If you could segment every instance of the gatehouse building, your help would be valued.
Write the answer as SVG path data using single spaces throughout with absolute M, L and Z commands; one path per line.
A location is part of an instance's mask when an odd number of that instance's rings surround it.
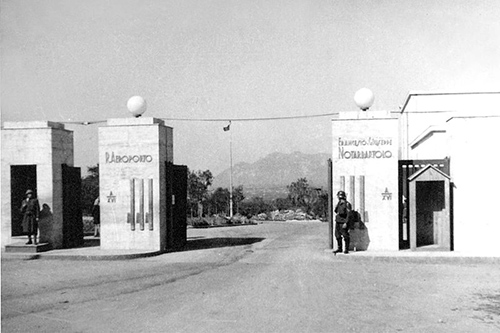
M 496 173 L 500 160 L 496 147 L 500 142 L 500 92 L 410 92 L 398 111 L 388 112 L 366 110 L 339 113 L 332 121 L 332 181 L 334 191 L 343 190 L 347 192 L 348 199 L 362 217 L 362 222 L 352 231 L 351 250 L 386 251 L 410 250 L 423 251 L 456 251 L 475 254 L 500 256 L 500 243 L 497 239 L 500 232 L 500 219 L 496 213 L 500 180 Z

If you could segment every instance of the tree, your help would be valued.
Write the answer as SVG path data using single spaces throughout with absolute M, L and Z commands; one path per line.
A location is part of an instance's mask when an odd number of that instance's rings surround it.
M 244 186 L 240 185 L 239 186 L 233 189 L 233 206 L 236 207 L 236 213 L 239 213 L 240 204 L 245 198 L 243 191 L 243 187 Z
M 210 170 L 200 171 L 188 171 L 188 203 L 190 208 L 191 216 L 192 218 L 195 211 L 199 217 L 203 216 L 203 207 L 206 203 L 209 198 L 208 195 L 208 187 L 212 184 L 213 176 Z
M 303 209 L 307 213 L 312 213 L 316 215 L 325 214 L 325 203 L 327 204 L 328 197 L 327 199 L 328 194 L 326 192 L 326 199 L 324 198 L 325 194 L 322 189 L 316 188 L 311 188 L 308 183 L 306 178 L 300 178 L 295 182 L 291 183 L 287 188 L 289 192 L 288 198 L 293 206 Z
M 240 211 L 242 215 L 249 217 L 262 213 L 267 212 L 271 210 L 272 206 L 269 202 L 267 202 L 261 197 L 253 197 L 253 198 L 245 200 L 243 200 L 240 204 Z
M 278 210 L 287 210 L 291 208 L 293 206 L 289 197 L 285 198 L 276 198 L 273 203 L 274 208 Z
M 209 212 L 216 214 L 222 214 L 229 215 L 229 210 L 230 194 L 229 189 L 225 188 L 219 187 L 211 194 L 210 199 L 208 203 L 210 207 Z M 236 207 L 236 211 L 239 212 L 239 205 L 241 201 L 245 198 L 243 194 L 243 187 L 241 185 L 233 189 L 233 207 Z
M 308 205 L 306 203 L 310 194 L 310 190 L 308 182 L 306 178 L 299 178 L 296 182 L 292 182 L 291 184 L 287 186 L 289 193 L 288 197 L 291 201 L 292 205 L 298 208 L 303 208 Z
M 210 198 L 210 202 L 211 206 L 213 212 L 217 214 L 222 214 L 226 215 L 228 213 L 229 207 L 229 199 L 230 195 L 228 189 L 219 187 L 212 194 Z
M 315 215 L 319 217 L 326 217 L 328 212 L 328 201 L 329 197 L 328 192 L 322 189 L 321 188 L 317 194 L 317 199 L 314 203 L 312 209 L 313 215 Z
M 99 196 L 99 166 L 98 164 L 95 166 L 91 166 L 87 167 L 87 175 L 82 178 L 82 195 L 81 199 L 82 205 L 82 209 L 83 213 L 87 215 L 91 213 L 95 199 Z

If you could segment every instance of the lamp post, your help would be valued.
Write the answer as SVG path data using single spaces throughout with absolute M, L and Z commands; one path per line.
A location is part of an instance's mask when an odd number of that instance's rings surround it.
M 329 225 L 328 232 L 328 248 L 332 250 L 333 250 L 333 235 L 334 231 L 333 218 L 334 211 L 333 213 L 333 166 L 332 159 L 328 159 L 328 186 L 327 190 L 328 194 L 328 227 Z
M 232 220 L 233 216 L 233 183 L 232 179 L 233 173 L 232 152 L 232 133 L 230 130 L 230 217 Z
M 232 159 L 232 133 L 230 130 L 231 122 L 230 120 L 229 123 L 226 127 L 223 128 L 224 131 L 230 131 L 230 178 L 229 192 L 230 194 L 229 202 L 230 210 L 230 217 L 232 220 L 233 216 L 233 192 L 232 175 L 233 171 L 232 170 L 232 164 L 233 166 Z

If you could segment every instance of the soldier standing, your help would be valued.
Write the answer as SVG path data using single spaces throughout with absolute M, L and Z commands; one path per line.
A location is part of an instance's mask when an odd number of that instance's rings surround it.
M 20 209 L 23 216 L 22 225 L 24 233 L 25 231 L 28 235 L 28 242 L 25 244 L 32 244 L 32 235 L 34 240 L 34 244 L 37 244 L 37 239 L 38 223 L 40 208 L 39 204 L 38 199 L 34 198 L 33 191 L 29 189 L 27 190 L 25 195 L 26 197 L 22 202 L 21 209 Z
M 100 199 L 99 197 L 95 199 L 93 206 L 92 212 L 94 227 L 94 237 L 96 237 L 100 236 Z
M 336 223 L 335 228 L 335 237 L 337 241 L 337 248 L 334 252 L 334 254 L 339 253 L 343 251 L 345 254 L 349 253 L 350 238 L 348 225 L 349 215 L 352 210 L 352 206 L 346 199 L 346 193 L 343 191 L 339 191 L 337 194 L 338 200 L 339 200 L 335 208 L 336 217 L 335 219 Z M 345 246 L 345 250 L 343 250 L 342 237 L 344 238 Z

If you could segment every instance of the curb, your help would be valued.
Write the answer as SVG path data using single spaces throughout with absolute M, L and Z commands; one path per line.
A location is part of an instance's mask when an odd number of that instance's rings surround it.
M 395 254 L 356 252 L 350 252 L 348 255 L 339 253 L 338 255 L 333 254 L 333 250 L 327 249 L 324 250 L 325 254 L 331 254 L 332 258 L 344 261 L 375 262 L 411 263 L 442 264 L 489 264 L 496 263 L 500 264 L 500 257 L 496 257 L 463 255 L 451 255 L 447 254 L 439 255 L 420 252 L 418 254 L 406 253 L 402 254 L 399 252 L 393 253 Z
M 90 261 L 107 260 L 127 260 L 134 259 L 151 257 L 160 255 L 172 251 L 154 251 L 152 252 L 135 253 L 123 254 L 56 254 L 47 252 L 41 253 L 32 254 L 22 253 L 8 253 L 2 252 L 1 259 L 4 260 L 36 260 L 40 259 L 45 260 L 86 260 Z

